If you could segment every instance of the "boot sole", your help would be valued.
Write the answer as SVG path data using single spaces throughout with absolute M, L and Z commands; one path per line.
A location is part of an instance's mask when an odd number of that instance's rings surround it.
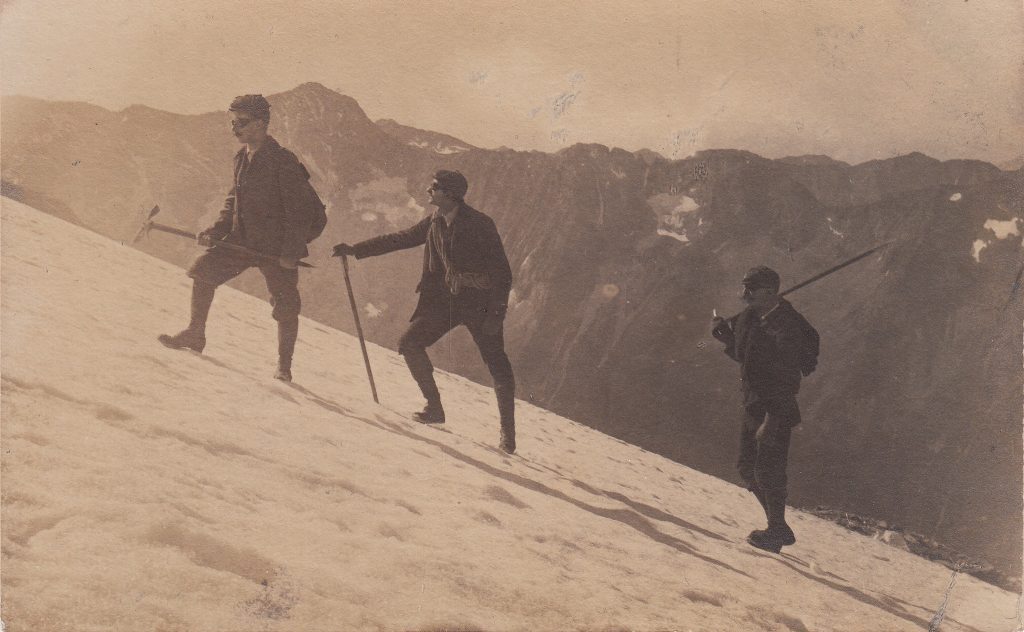
M 781 552 L 782 544 L 777 542 L 766 542 L 749 536 L 747 539 L 748 544 L 758 549 L 777 554 Z
M 169 339 L 169 337 L 159 336 L 158 341 L 164 346 L 170 349 L 179 350 L 189 350 L 198 353 L 202 353 L 205 346 L 205 344 L 199 346 L 181 345 L 176 344 Z
M 795 538 L 791 543 L 777 540 L 764 540 L 754 537 L 753 534 L 747 537 L 747 542 L 754 547 L 772 553 L 779 554 L 783 546 L 788 546 L 795 543 Z
M 412 416 L 412 419 L 418 423 L 425 425 L 443 425 L 445 422 L 445 420 L 437 420 L 420 417 L 417 413 Z
M 750 538 L 758 539 L 766 537 L 768 531 L 764 530 L 756 530 L 748 534 L 748 542 Z M 791 535 L 783 538 L 777 541 L 783 546 L 790 546 L 796 543 L 795 535 Z

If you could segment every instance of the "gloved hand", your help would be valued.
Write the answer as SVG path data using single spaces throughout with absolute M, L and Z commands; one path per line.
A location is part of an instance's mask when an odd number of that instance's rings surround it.
M 345 243 L 339 243 L 333 247 L 332 256 L 336 257 L 341 256 L 355 256 L 355 250 L 353 246 L 349 244 Z
M 733 337 L 733 333 L 727 320 L 719 316 L 715 316 L 712 321 L 712 336 L 721 341 L 728 343 Z
M 208 231 L 203 231 L 198 234 L 196 240 L 198 245 L 204 247 L 210 247 L 215 240 L 212 234 Z

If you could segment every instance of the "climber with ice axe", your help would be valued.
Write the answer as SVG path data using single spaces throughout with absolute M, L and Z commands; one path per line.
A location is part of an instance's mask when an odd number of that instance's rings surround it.
M 135 244 L 144 237 L 148 237 L 149 232 L 153 230 L 196 240 L 200 245 L 213 248 L 224 248 L 235 252 L 248 254 L 265 261 L 279 261 L 279 257 L 264 254 L 243 246 L 222 240 L 201 239 L 200 235 L 186 230 L 159 223 L 152 220 L 160 211 L 158 204 L 150 210 L 138 231 L 130 243 Z M 313 268 L 314 266 L 300 260 L 295 262 L 298 267 Z
M 820 338 L 812 325 L 782 296 L 814 282 L 875 252 L 887 244 L 883 244 L 829 269 L 785 291 L 780 292 L 780 276 L 767 266 L 758 266 L 748 271 L 742 280 L 742 299 L 748 306 L 743 312 L 725 320 L 714 311 L 712 335 L 725 345 L 725 354 L 740 364 L 744 411 L 738 465 L 739 473 L 764 510 L 768 521 L 767 529 L 751 531 L 746 541 L 757 548 L 776 553 L 784 546 L 795 544 L 795 535 L 785 519 L 785 506 L 788 481 L 786 471 L 791 431 L 802 420 L 796 398 L 802 377 L 816 370 Z
M 235 155 L 233 182 L 223 208 L 214 224 L 196 236 L 197 242 L 208 249 L 194 261 L 187 274 L 193 279 L 189 325 L 176 335 L 159 335 L 158 340 L 168 348 L 202 351 L 206 344 L 205 325 L 216 288 L 251 267 L 258 267 L 264 277 L 271 296 L 272 314 L 278 325 L 278 365 L 274 378 L 291 382 L 292 357 L 297 337 L 301 302 L 298 289 L 298 267 L 309 267 L 299 261 L 308 255 L 306 244 L 320 235 L 326 222 L 325 207 L 309 183 L 309 174 L 293 153 L 282 147 L 267 131 L 270 119 L 270 104 L 262 95 L 245 95 L 235 98 L 229 108 L 232 134 L 244 145 Z M 152 211 L 139 234 L 155 229 L 186 236 L 191 233 L 152 222 Z

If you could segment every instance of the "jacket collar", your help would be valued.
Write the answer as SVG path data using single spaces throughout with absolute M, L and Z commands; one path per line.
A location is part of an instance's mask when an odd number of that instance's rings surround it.
M 776 307 L 763 316 L 759 315 L 753 307 L 747 306 L 741 313 L 741 319 L 745 319 L 747 323 L 758 322 L 770 322 L 784 316 L 786 312 L 790 311 L 793 309 L 791 304 L 784 298 L 780 298 Z
M 459 205 L 456 210 L 455 216 L 451 224 L 453 228 L 462 224 L 465 223 L 467 215 L 474 212 L 474 209 L 464 202 L 463 200 Z M 439 213 L 436 208 L 433 214 L 434 220 L 439 220 L 443 221 L 443 215 Z
M 785 299 L 780 297 L 777 305 L 765 315 L 760 317 L 762 321 L 768 322 L 766 321 L 774 320 L 782 316 L 786 312 L 792 309 L 791 304 Z
M 272 136 L 268 135 L 262 146 L 253 154 L 253 160 L 267 152 L 271 152 L 277 150 L 280 146 L 278 142 Z M 236 154 L 235 158 L 239 161 L 244 157 L 247 151 L 247 147 L 243 145 Z

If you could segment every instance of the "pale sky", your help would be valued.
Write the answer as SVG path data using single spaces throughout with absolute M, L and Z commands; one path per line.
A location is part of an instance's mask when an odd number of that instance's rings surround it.
M 404 124 L 451 134 L 478 146 L 552 151 L 582 141 L 634 150 L 646 147 L 678 159 L 705 148 L 744 148 L 769 157 L 820 152 L 851 163 L 918 151 L 940 158 L 979 158 L 998 163 L 1024 154 L 1024 9 L 1020 0 L 810 2 L 790 0 L 760 4 L 719 0 L 704 2 L 362 2 L 178 0 L 174 2 L 5 0 L 0 18 L 2 92 L 60 100 L 81 100 L 116 110 L 138 103 L 183 114 L 222 110 L 235 94 L 281 92 L 311 80 L 355 98 L 371 118 L 392 118 Z

